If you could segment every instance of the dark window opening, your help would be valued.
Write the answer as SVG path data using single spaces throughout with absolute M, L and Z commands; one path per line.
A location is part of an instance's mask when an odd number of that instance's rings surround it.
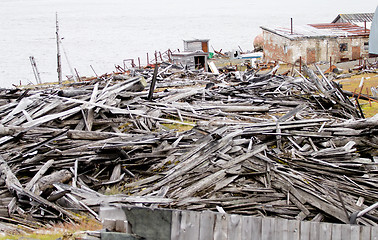
M 205 57 L 203 56 L 196 56 L 194 57 L 195 63 L 195 68 L 198 69 L 205 68 Z
M 340 52 L 347 51 L 348 51 L 348 44 L 346 43 L 342 43 L 338 46 L 340 46 Z
M 364 50 L 369 50 L 369 42 L 365 42 L 364 45 Z

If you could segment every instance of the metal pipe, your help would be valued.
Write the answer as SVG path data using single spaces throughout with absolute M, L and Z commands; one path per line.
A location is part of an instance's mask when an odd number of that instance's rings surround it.
M 293 18 L 291 18 L 291 34 L 293 34 Z
M 368 212 L 378 207 L 378 202 L 376 202 L 376 203 L 369 207 L 361 211 L 357 214 L 357 217 L 361 217 L 362 216 Z

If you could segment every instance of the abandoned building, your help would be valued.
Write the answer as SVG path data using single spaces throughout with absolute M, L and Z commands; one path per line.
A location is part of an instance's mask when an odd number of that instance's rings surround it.
M 285 28 L 280 27 L 276 28 L 266 27 L 262 26 L 264 43 L 263 48 L 264 56 L 266 61 L 280 61 L 288 63 L 294 63 L 300 60 L 308 64 L 322 61 L 326 62 L 330 61 L 337 62 L 361 59 L 369 55 L 369 29 L 349 23 L 328 23 L 326 24 L 311 24 Z
M 356 13 L 354 14 L 340 14 L 331 22 L 334 23 L 351 23 L 360 26 L 364 27 L 366 26 L 369 30 L 374 16 L 374 13 Z
M 188 69 L 205 69 L 206 72 L 208 68 L 207 58 L 208 60 L 208 45 L 209 39 L 196 39 L 194 40 L 184 40 L 184 52 L 180 52 L 172 53 L 172 60 L 174 64 L 180 65 L 187 68 Z
M 372 23 L 371 28 L 369 40 L 369 52 L 370 56 L 378 56 L 378 7 L 377 5 Z

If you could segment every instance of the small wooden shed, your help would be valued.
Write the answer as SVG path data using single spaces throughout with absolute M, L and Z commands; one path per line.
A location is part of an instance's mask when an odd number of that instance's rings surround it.
M 191 51 L 189 52 L 184 52 L 172 53 L 172 58 L 173 64 L 180 65 L 187 68 L 192 70 L 196 69 L 200 69 L 204 68 L 206 72 L 208 68 L 207 57 L 208 59 L 208 53 L 201 51 Z
M 196 39 L 194 40 L 184 40 L 184 50 L 185 52 L 196 51 L 202 51 L 206 53 L 209 51 L 209 39 Z

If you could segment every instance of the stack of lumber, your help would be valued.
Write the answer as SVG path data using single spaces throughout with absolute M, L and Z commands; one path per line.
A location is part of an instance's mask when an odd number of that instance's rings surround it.
M 147 206 L 196 210 L 209 210 L 258 216 L 273 216 L 291 219 L 348 223 L 350 214 L 362 210 L 378 201 L 377 131 L 378 127 L 378 116 L 368 119 L 361 119 L 361 113 L 337 85 L 305 66 L 306 76 L 294 77 L 274 75 L 273 71 L 263 74 L 254 71 L 225 73 L 220 75 L 186 70 L 164 63 L 156 73 L 151 69 L 137 70 L 128 75 L 107 75 L 93 81 L 60 86 L 29 89 L 1 90 L 0 123 L 0 228 L 4 230 L 15 225 L 31 228 L 62 222 L 72 222 L 81 220 L 76 213 L 87 213 L 97 218 L 98 209 L 102 204 L 123 203 Z M 360 225 L 377 225 L 378 212 L 371 211 L 369 216 L 357 219 Z M 157 90 L 149 97 L 149 88 L 155 80 Z

